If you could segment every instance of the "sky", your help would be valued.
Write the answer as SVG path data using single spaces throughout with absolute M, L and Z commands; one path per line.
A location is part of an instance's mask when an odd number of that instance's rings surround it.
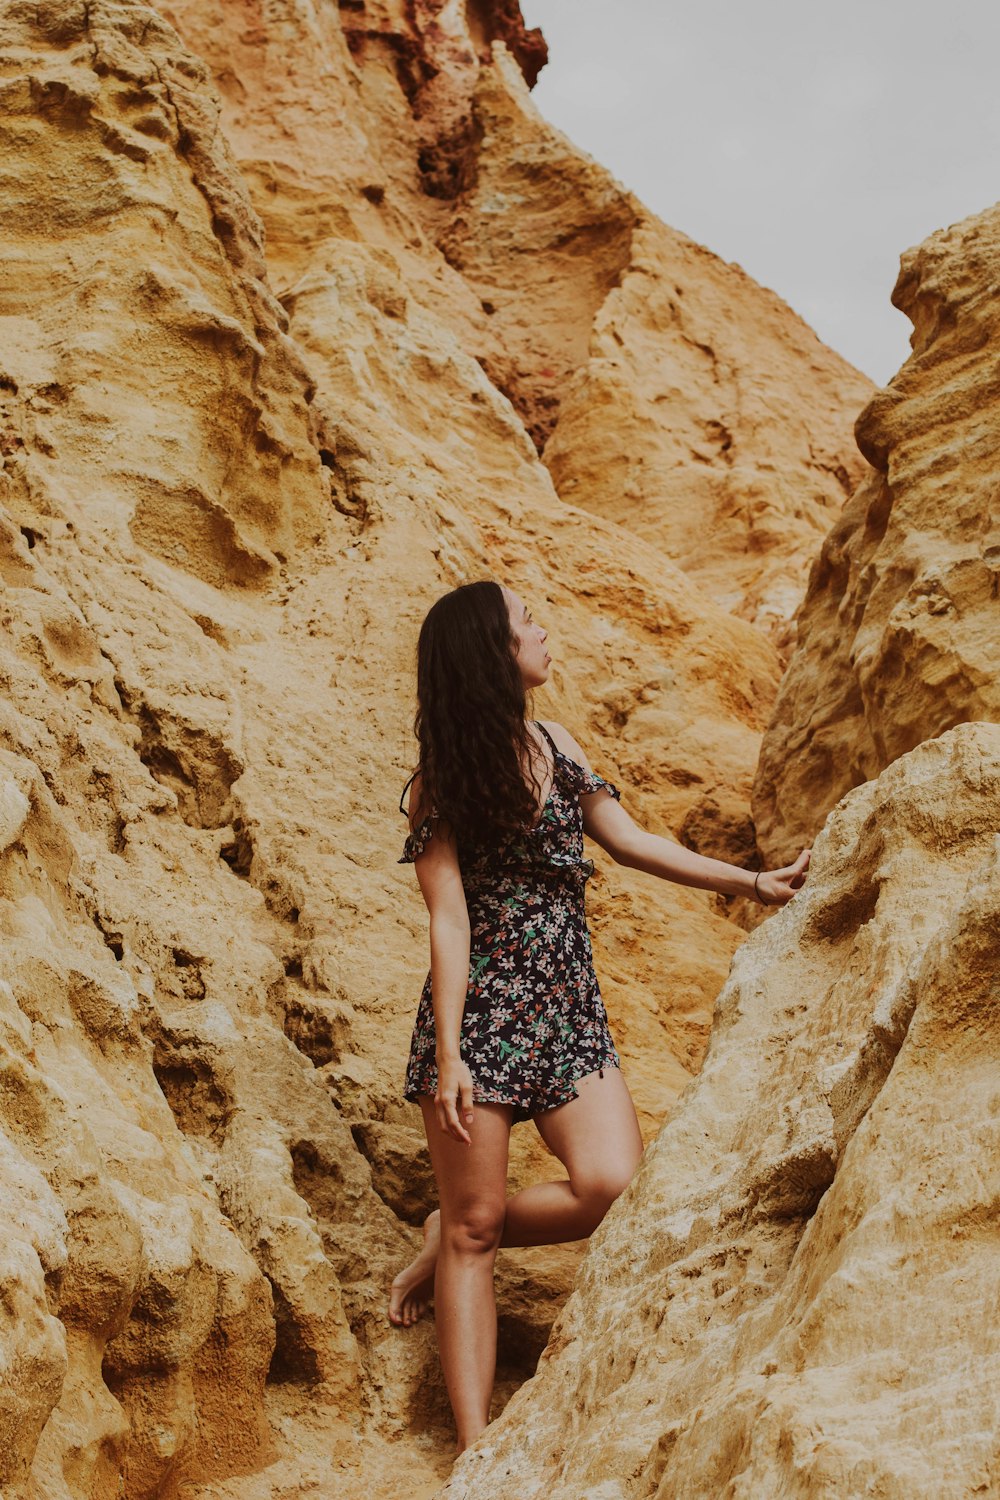
M 910 321 L 889 303 L 901 253 L 930 234 L 1000 200 L 1000 6 L 993 0 L 573 0 L 520 0 L 526 24 L 542 26 L 551 57 L 533 92 L 545 117 L 606 167 L 664 221 L 702 243 L 778 293 L 837 351 L 879 383 L 885 383 L 909 355 Z

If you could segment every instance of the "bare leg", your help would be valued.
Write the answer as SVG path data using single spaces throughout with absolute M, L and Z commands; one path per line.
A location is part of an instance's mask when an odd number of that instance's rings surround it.
M 496 1352 L 496 1314 L 494 1290 L 494 1263 L 504 1221 L 511 1107 L 502 1105 L 477 1104 L 470 1131 L 471 1144 L 461 1143 L 440 1129 L 432 1099 L 420 1101 L 441 1204 L 440 1240 L 435 1277 L 436 1324 L 440 1358 L 455 1419 L 459 1453 L 472 1443 L 487 1425 L 495 1372 Z
M 642 1142 L 632 1100 L 619 1069 L 610 1068 L 577 1081 L 578 1097 L 535 1118 L 539 1134 L 567 1169 L 569 1180 L 534 1185 L 504 1201 L 511 1112 L 506 1106 L 476 1105 L 471 1147 L 451 1139 L 438 1126 L 432 1099 L 421 1100 L 426 1130 L 442 1206 L 439 1224 L 429 1215 L 422 1253 L 394 1281 L 389 1317 L 405 1326 L 417 1319 L 426 1306 L 434 1277 L 439 1351 L 458 1431 L 460 1453 L 487 1425 L 495 1369 L 496 1321 L 493 1275 L 496 1248 L 557 1243 L 588 1237 L 630 1180 L 642 1154 Z
M 585 1238 L 596 1228 L 615 1199 L 631 1181 L 644 1148 L 629 1090 L 620 1071 L 613 1067 L 576 1081 L 579 1097 L 536 1117 L 535 1123 L 543 1140 L 567 1169 L 568 1180 L 533 1185 L 508 1199 L 501 1245 L 511 1247 L 557 1243 Z
M 508 1199 L 500 1244 L 504 1248 L 571 1241 L 587 1237 L 602 1219 L 611 1202 L 631 1179 L 643 1151 L 633 1103 L 620 1071 L 606 1068 L 603 1080 L 596 1073 L 578 1081 L 579 1098 L 537 1117 L 536 1124 L 542 1137 L 570 1174 L 568 1180 L 533 1185 Z M 425 1244 L 418 1257 L 393 1280 L 389 1316 L 398 1326 L 408 1326 L 422 1315 L 433 1293 L 434 1271 L 440 1235 L 438 1211 L 433 1212 L 425 1223 Z

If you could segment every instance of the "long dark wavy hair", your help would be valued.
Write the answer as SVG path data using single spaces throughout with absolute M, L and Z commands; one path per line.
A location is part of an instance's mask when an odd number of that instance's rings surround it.
M 496 581 L 480 581 L 460 586 L 440 599 L 429 609 L 418 639 L 416 735 L 419 743 L 420 811 L 433 811 L 463 839 L 478 842 L 501 840 L 535 822 L 541 790 L 539 750 L 526 728 L 526 695 L 515 657 L 516 648 L 503 591 Z

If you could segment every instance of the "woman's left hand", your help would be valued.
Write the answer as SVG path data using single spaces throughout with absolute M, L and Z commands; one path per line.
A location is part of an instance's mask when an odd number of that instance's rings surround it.
M 784 906 L 804 884 L 812 850 L 807 849 L 802 851 L 793 864 L 774 871 L 762 871 L 756 881 L 756 890 L 763 904 L 770 906 Z

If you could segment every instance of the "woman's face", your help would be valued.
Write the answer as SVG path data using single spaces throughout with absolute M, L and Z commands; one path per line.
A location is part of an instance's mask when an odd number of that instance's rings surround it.
M 527 607 L 517 594 L 504 587 L 504 594 L 507 604 L 511 630 L 515 644 L 515 656 L 525 688 L 530 689 L 540 686 L 548 680 L 551 658 L 545 647 L 548 633 L 539 625 L 534 622 Z

